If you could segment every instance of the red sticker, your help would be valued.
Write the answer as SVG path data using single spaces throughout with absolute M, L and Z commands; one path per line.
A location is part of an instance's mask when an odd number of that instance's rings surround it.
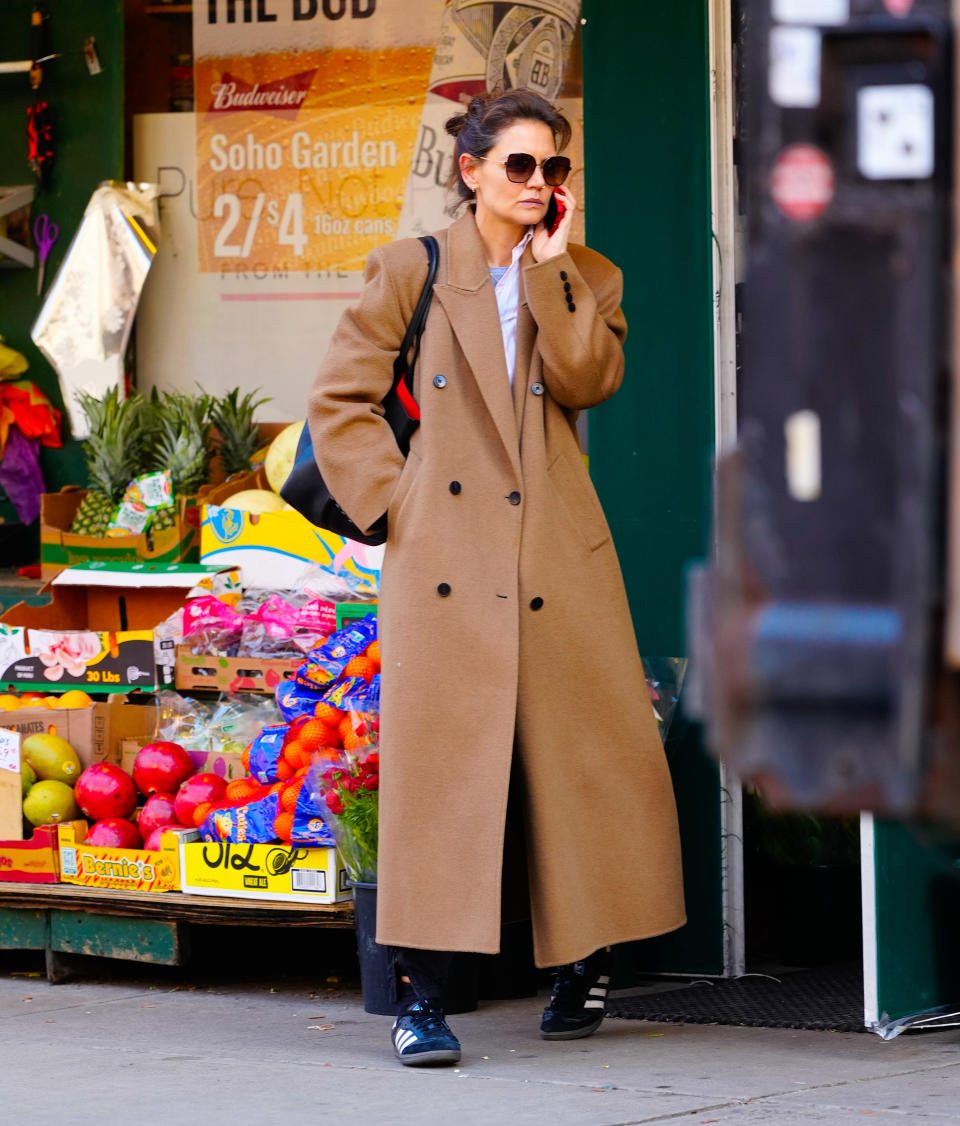
M 792 220 L 802 222 L 812 221 L 822 215 L 832 200 L 835 192 L 835 176 L 829 160 L 821 150 L 810 144 L 795 144 L 784 149 L 775 160 L 770 177 L 771 193 L 774 201 L 783 214 Z

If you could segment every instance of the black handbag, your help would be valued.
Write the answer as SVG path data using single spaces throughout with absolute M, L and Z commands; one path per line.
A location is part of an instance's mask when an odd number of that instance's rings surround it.
M 387 534 L 386 512 L 377 520 L 369 533 L 362 532 L 343 510 L 331 494 L 323 479 L 315 458 L 308 426 L 304 423 L 297 449 L 293 469 L 280 490 L 280 496 L 316 526 L 368 545 L 384 544 Z M 404 456 L 408 454 L 410 441 L 420 422 L 420 411 L 412 391 L 412 376 L 419 353 L 420 343 L 432 297 L 439 255 L 438 245 L 434 236 L 422 236 L 419 240 L 425 245 L 428 259 L 427 275 L 416 306 L 393 365 L 393 384 L 382 402 L 387 421 Z

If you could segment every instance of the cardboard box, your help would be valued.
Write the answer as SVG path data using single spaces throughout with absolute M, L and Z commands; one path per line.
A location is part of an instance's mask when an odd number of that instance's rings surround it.
M 239 778 L 246 778 L 249 774 L 243 764 L 241 752 L 219 751 L 191 751 L 187 749 L 198 773 L 213 773 L 229 782 Z M 132 738 L 123 740 L 121 745 L 120 766 L 130 774 L 138 751 L 150 740 Z
M 90 846 L 84 843 L 88 828 L 85 820 L 61 823 L 58 834 L 60 873 L 62 882 L 94 887 L 153 892 L 179 891 L 180 882 L 178 840 L 179 833 L 189 831 L 173 829 L 163 833 L 160 851 L 149 851 L 142 849 L 119 849 Z
M 41 574 L 46 581 L 63 569 L 87 561 L 114 562 L 148 562 L 160 565 L 199 562 L 199 506 L 206 502 L 217 502 L 242 488 L 254 486 L 225 481 L 219 454 L 215 452 L 210 467 L 210 484 L 202 486 L 196 497 L 178 498 L 178 511 L 175 526 L 159 531 L 122 537 L 95 537 L 72 534 L 70 528 L 87 491 L 69 485 L 56 493 L 41 495 Z M 261 442 L 266 445 L 289 423 L 260 423 Z M 211 439 L 216 450 L 218 437 L 214 428 Z
M 346 624 L 355 620 L 362 619 L 371 614 L 376 617 L 378 613 L 378 602 L 347 602 L 336 604 L 336 628 L 339 632 Z
M 304 574 L 317 563 L 329 565 L 333 563 L 378 586 L 384 548 L 366 546 L 316 527 L 294 510 L 255 514 L 231 509 L 223 493 L 214 492 L 204 498 L 201 509 L 201 563 L 222 565 L 229 564 L 242 568 L 245 586 L 249 588 L 288 589 L 295 587 Z M 270 488 L 261 470 L 235 482 L 244 488 Z
M 199 656 L 192 654 L 186 646 L 180 646 L 177 650 L 175 685 L 178 690 L 195 689 L 209 689 L 224 692 L 259 692 L 272 694 L 281 682 L 292 678 L 304 659 L 261 659 L 249 657 L 231 658 L 213 655 Z
M 121 745 L 125 740 L 140 739 L 142 745 L 150 741 L 156 725 L 156 705 L 151 701 L 134 702 L 117 693 L 104 702 L 96 702 L 88 708 L 70 709 L 31 707 L 0 713 L 0 723 L 3 727 L 17 731 L 21 737 L 48 731 L 51 727 L 74 748 L 84 767 L 100 761 L 121 762 Z
M 81 687 L 94 692 L 121 692 L 133 688 L 151 690 L 174 681 L 174 649 L 172 641 L 165 650 L 154 633 L 155 628 L 185 603 L 188 593 L 202 582 L 211 583 L 214 575 L 239 582 L 239 574 L 226 568 L 186 564 L 112 563 L 92 562 L 64 569 L 42 588 L 41 592 L 50 594 L 53 600 L 44 606 L 13 605 L 0 618 L 0 622 L 14 628 L 3 631 L 3 658 L 0 662 L 0 683 L 42 690 Z
M 193 836 L 185 834 L 180 837 L 181 889 L 184 893 L 294 902 L 334 904 L 352 899 L 352 889 L 339 852 L 334 848 L 311 848 L 273 844 L 200 843 L 198 833 L 193 830 Z
M 41 549 L 41 575 L 48 580 L 65 568 L 87 561 L 112 562 L 146 562 L 162 565 L 181 562 L 199 563 L 199 517 L 198 498 L 179 498 L 176 522 L 168 529 L 120 537 L 97 537 L 73 534 L 69 530 L 87 492 L 73 487 L 67 487 L 56 493 L 42 495 L 40 525 Z
M 0 841 L 0 882 L 51 883 L 59 882 L 58 827 L 53 825 L 35 829 L 30 841 L 14 840 Z

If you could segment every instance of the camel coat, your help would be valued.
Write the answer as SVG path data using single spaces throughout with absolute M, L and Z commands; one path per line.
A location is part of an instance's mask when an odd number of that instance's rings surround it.
M 599 502 L 584 466 L 575 430 L 577 412 L 611 397 L 623 379 L 622 273 L 601 255 L 576 244 L 560 256 L 537 264 L 528 245 L 522 258 L 515 384 L 511 395 L 494 290 L 473 215 L 468 213 L 439 234 L 440 264 L 414 385 L 423 420 L 404 460 L 378 406 L 391 385 L 392 363 L 426 273 L 425 248 L 413 238 L 382 246 L 368 257 L 363 297 L 343 317 L 311 391 L 308 419 L 318 463 L 332 494 L 363 530 L 389 512 L 379 614 L 382 665 L 378 942 L 395 946 L 494 953 L 499 949 L 503 841 L 511 763 L 516 748 L 524 784 L 526 838 L 535 960 L 542 967 L 579 960 L 601 946 L 658 935 L 685 923 L 675 799 L 647 692 L 615 549 Z

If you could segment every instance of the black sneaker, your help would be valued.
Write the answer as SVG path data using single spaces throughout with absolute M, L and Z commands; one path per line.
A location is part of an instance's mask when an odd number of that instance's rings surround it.
M 568 1040 L 586 1037 L 595 1032 L 603 1021 L 609 984 L 610 952 L 605 948 L 596 952 L 584 961 L 558 967 L 549 1004 L 544 1011 L 540 1031 L 541 1038 L 548 1040 Z
M 461 1058 L 460 1044 L 446 1023 L 442 1009 L 427 999 L 417 999 L 401 1009 L 392 1028 L 391 1036 L 396 1056 L 403 1064 L 411 1066 L 458 1063 Z

